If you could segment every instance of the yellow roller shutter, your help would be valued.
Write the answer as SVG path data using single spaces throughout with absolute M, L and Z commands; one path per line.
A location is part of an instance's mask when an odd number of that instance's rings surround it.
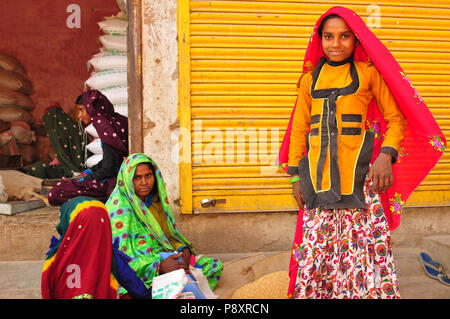
M 376 6 L 369 1 L 301 1 L 287 0 L 217 1 L 183 0 L 179 2 L 179 63 L 180 67 L 179 90 L 179 111 L 184 159 L 180 166 L 181 208 L 183 213 L 263 211 L 287 211 L 296 209 L 287 177 L 274 166 L 278 151 L 296 96 L 296 83 L 299 77 L 306 46 L 314 24 L 322 13 L 334 5 L 346 6 L 360 14 L 373 31 L 391 51 L 423 97 L 448 139 L 450 130 L 450 9 L 447 1 L 428 0 L 400 1 L 379 1 Z M 413 206 L 450 205 L 450 155 L 447 150 L 438 165 L 411 196 L 408 205 Z M 202 207 L 201 201 L 215 199 L 215 206 Z

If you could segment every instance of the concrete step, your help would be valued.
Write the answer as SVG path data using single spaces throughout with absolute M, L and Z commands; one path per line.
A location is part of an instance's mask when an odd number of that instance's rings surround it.
M 0 250 L 0 261 L 17 261 L 42 260 L 48 250 L 51 236 L 57 234 L 55 227 L 59 222 L 59 207 L 46 206 L 41 208 L 27 211 L 14 215 L 0 215 L 0 241 L 2 246 Z
M 285 252 L 262 252 L 235 254 L 210 254 L 224 261 L 224 271 L 215 292 L 224 299 L 228 299 L 235 290 L 267 274 L 288 269 L 289 252 Z M 393 247 L 394 259 L 402 299 L 450 299 L 450 287 L 442 284 L 438 281 L 427 276 L 423 270 L 419 258 L 419 253 L 426 250 L 422 247 Z M 43 261 L 2 261 L 0 265 L 0 299 L 41 299 L 40 283 Z
M 440 235 L 430 236 L 423 238 L 422 246 L 429 252 L 432 259 L 442 264 L 443 268 L 443 272 L 450 275 L 450 234 L 445 235 Z
M 0 264 L 0 299 L 41 299 L 41 276 L 44 261 L 2 261 Z
M 450 299 L 450 287 L 443 284 L 437 280 L 429 277 L 425 272 L 420 261 L 419 256 L 420 252 L 425 252 L 430 253 L 423 247 L 393 247 L 394 260 L 399 284 L 401 298 L 406 299 Z

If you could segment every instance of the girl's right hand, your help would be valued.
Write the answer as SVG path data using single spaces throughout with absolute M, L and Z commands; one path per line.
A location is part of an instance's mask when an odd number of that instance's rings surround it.
M 292 183 L 293 193 L 295 199 L 299 207 L 304 207 L 305 204 L 303 198 L 302 191 L 301 193 L 300 181 L 295 181 L 297 182 Z

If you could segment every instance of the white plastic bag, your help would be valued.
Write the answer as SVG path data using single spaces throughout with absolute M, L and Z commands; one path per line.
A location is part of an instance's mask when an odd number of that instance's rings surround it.
M 110 102 L 114 105 L 119 104 L 127 104 L 128 102 L 128 87 L 126 86 L 112 86 L 114 87 L 110 87 L 104 88 L 99 90 L 102 94 L 106 96 Z
M 98 90 L 109 87 L 116 86 L 127 86 L 127 70 L 103 70 L 105 71 L 96 72 L 92 73 L 88 80 L 84 83 L 88 86 L 93 89 Z
M 114 18 L 110 18 L 100 22 L 98 24 L 103 32 L 110 35 L 126 35 L 127 31 L 128 21 L 121 19 Z
M 91 136 L 95 138 L 98 138 L 99 137 L 98 133 L 95 128 L 93 124 L 92 123 L 90 124 L 85 128 L 85 132 Z
M 112 50 L 111 49 L 120 51 L 124 52 L 127 51 L 127 36 L 121 35 L 111 35 L 107 34 L 109 35 L 103 35 L 99 37 L 99 39 L 104 48 L 108 50 Z
M 96 155 L 101 155 L 103 154 L 102 145 L 100 138 L 96 138 L 85 147 L 91 152 Z
M 87 168 L 90 168 L 95 165 L 102 160 L 103 156 L 104 155 L 97 154 L 99 155 L 94 155 L 88 158 L 85 163 Z
M 108 51 L 102 52 L 95 55 L 89 60 L 87 65 L 89 70 L 91 66 L 97 71 L 108 70 L 127 70 L 127 52 L 122 52 L 115 50 L 110 50 Z
M 113 106 L 115 111 L 116 112 L 126 117 L 128 117 L 128 104 L 118 104 Z
M 158 276 L 154 277 L 152 283 L 152 299 L 177 299 L 181 295 L 182 291 L 188 282 L 188 277 L 187 277 L 184 269 L 180 269 Z

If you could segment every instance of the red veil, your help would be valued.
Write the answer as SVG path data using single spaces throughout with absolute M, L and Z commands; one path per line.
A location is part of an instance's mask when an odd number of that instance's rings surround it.
M 397 161 L 393 166 L 394 184 L 387 192 L 380 194 L 384 212 L 391 230 L 399 227 L 402 208 L 413 191 L 423 180 L 441 157 L 446 147 L 446 140 L 441 130 L 420 95 L 411 83 L 405 73 L 388 50 L 381 42 L 369 29 L 358 15 L 350 9 L 336 6 L 330 9 L 319 18 L 314 27 L 305 56 L 303 66 L 303 73 L 316 66 L 320 58 L 324 55 L 320 39 L 318 35 L 318 29 L 323 18 L 331 14 L 337 14 L 347 23 L 362 44 L 355 48 L 354 55 L 355 60 L 366 61 L 370 60 L 376 67 L 383 77 L 408 123 Z M 374 99 L 368 109 L 366 128 L 372 130 L 376 133 L 372 163 L 378 155 L 386 128 L 386 124 Z M 291 127 L 296 105 L 295 105 L 280 149 L 278 161 L 283 167 L 287 168 Z M 289 272 L 291 279 L 288 295 L 292 294 L 295 284 L 298 267 L 297 259 L 292 254 Z M 293 253 L 302 241 L 303 209 L 299 210 Z

